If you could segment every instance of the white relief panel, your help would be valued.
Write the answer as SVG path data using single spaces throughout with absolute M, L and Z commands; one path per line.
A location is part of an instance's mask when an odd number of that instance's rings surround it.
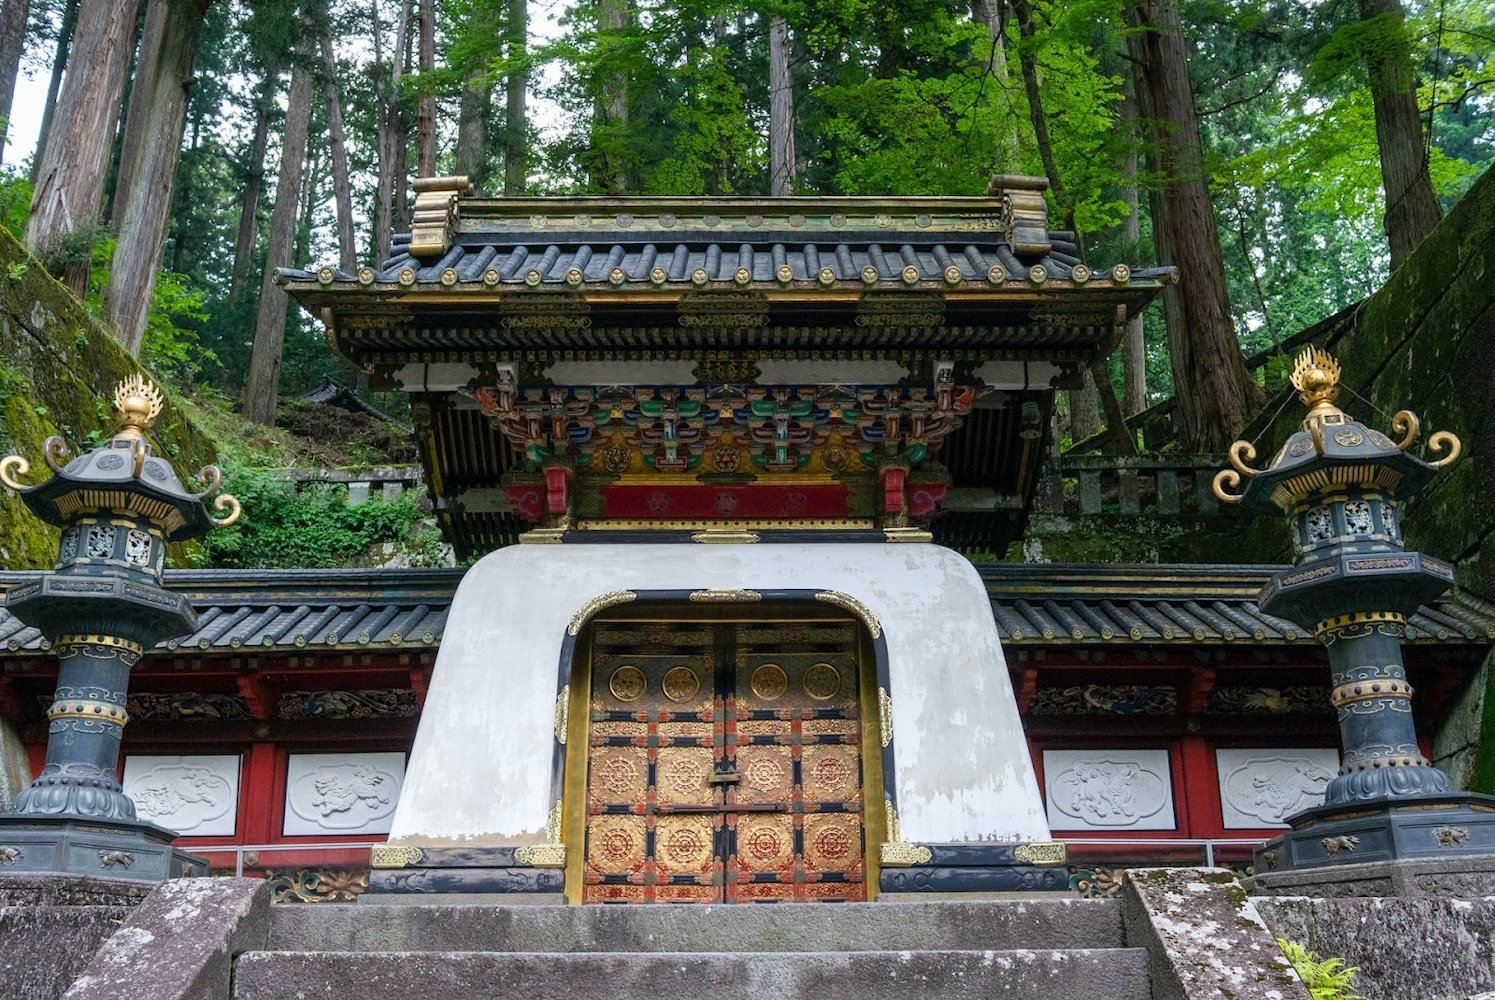
M 126 756 L 122 784 L 127 795 L 135 801 L 138 817 L 185 836 L 232 836 L 236 831 L 237 809 L 240 775 L 240 757 L 236 755 L 188 756 L 133 756 Z
M 1285 818 L 1304 809 L 1322 804 L 1326 787 L 1338 772 L 1338 754 L 1334 749 L 1315 748 L 1311 749 L 1216 749 L 1223 824 L 1225 828 L 1286 827 Z
M 289 836 L 371 834 L 387 834 L 404 779 L 405 754 L 397 752 L 384 753 L 314 754 L 289 755 L 283 833 Z
M 1096 751 L 1052 750 L 1043 752 L 1048 818 L 1052 830 L 1167 830 L 1176 828 L 1168 752 L 1164 750 L 1108 750 Z

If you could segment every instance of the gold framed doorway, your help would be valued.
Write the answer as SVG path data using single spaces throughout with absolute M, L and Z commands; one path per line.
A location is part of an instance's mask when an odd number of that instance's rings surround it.
M 590 623 L 574 649 L 566 724 L 564 838 L 582 849 L 570 853 L 565 877 L 568 901 L 597 903 L 708 903 L 861 901 L 876 897 L 878 848 L 885 827 L 878 691 L 868 636 L 856 618 L 829 607 L 798 605 L 706 608 L 640 604 L 607 612 Z

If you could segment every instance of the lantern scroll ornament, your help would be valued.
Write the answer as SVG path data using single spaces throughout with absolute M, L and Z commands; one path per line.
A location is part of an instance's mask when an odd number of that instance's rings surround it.
M 1433 810 L 1442 824 L 1455 820 L 1471 834 L 1457 849 L 1466 854 L 1495 854 L 1495 797 L 1455 792 L 1447 775 L 1432 765 L 1419 747 L 1401 649 L 1406 617 L 1447 590 L 1455 576 L 1449 563 L 1403 548 L 1399 509 L 1460 453 L 1458 438 L 1444 431 L 1428 438 L 1428 450 L 1444 455 L 1436 462 L 1423 461 L 1410 453 L 1421 428 L 1414 414 L 1402 410 L 1391 422 L 1400 443 L 1350 417 L 1334 404 L 1340 392 L 1338 362 L 1312 346 L 1299 355 L 1290 378 L 1308 411 L 1300 426 L 1263 470 L 1248 466 L 1256 454 L 1249 442 L 1237 441 L 1228 452 L 1232 468 L 1217 473 L 1213 489 L 1220 499 L 1287 519 L 1293 539 L 1294 565 L 1273 575 L 1257 597 L 1262 611 L 1312 628 L 1328 654 L 1343 748 L 1342 766 L 1325 791 L 1325 804 L 1285 818 L 1293 830 L 1257 848 L 1257 870 L 1267 882 L 1291 870 L 1431 855 L 1437 848 L 1421 828 Z M 1325 846 L 1346 837 L 1360 839 L 1356 852 L 1330 852 Z M 1276 867 L 1264 862 L 1270 852 Z
M 17 796 L 11 812 L 0 816 L 0 832 L 7 843 L 25 846 L 15 870 L 103 875 L 99 856 L 123 853 L 135 860 L 128 866 L 104 865 L 110 878 L 157 880 L 206 870 L 205 860 L 172 848 L 173 832 L 138 819 L 135 806 L 116 780 L 130 670 L 148 648 L 193 631 L 197 616 L 183 597 L 161 586 L 166 544 L 198 537 L 241 516 L 238 499 L 218 492 L 222 475 L 214 465 L 202 469 L 196 479 L 208 489 L 197 495 L 185 489 L 174 467 L 160 455 L 147 435 L 165 402 L 159 390 L 140 375 L 132 375 L 117 386 L 113 400 L 119 429 L 99 448 L 62 465 L 69 451 L 60 438 L 49 438 L 42 451 L 52 477 L 33 486 L 21 483 L 32 467 L 21 455 L 0 459 L 0 483 L 17 494 L 32 514 L 63 532 L 54 571 L 9 589 L 4 603 L 8 612 L 48 637 L 60 658 L 58 683 L 48 716 L 46 764 L 37 779 Z M 209 500 L 224 517 L 214 519 L 205 503 Z

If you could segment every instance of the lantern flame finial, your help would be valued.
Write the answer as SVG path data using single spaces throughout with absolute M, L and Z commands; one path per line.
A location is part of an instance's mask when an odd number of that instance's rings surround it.
M 125 427 L 141 431 L 150 429 L 163 406 L 164 399 L 159 389 L 137 372 L 127 377 L 116 386 L 114 397 L 114 406 L 118 421 Z

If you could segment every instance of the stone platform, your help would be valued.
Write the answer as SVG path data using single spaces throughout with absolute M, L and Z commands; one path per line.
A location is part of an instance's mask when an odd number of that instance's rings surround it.
M 1495 855 L 1372 861 L 1290 871 L 1262 872 L 1243 882 L 1252 894 L 1263 896 L 1352 897 L 1424 897 L 1469 899 L 1495 895 Z

